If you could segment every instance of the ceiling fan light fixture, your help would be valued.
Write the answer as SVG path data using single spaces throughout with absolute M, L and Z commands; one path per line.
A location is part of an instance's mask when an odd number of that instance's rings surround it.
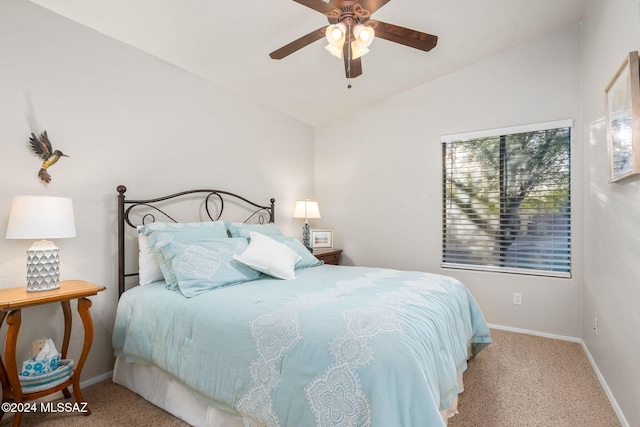
M 346 32 L 346 27 L 342 22 L 335 24 L 327 26 L 325 33 L 326 38 L 330 45 L 342 47 L 343 43 L 344 44 Z
M 365 48 L 365 49 L 369 47 L 373 41 L 375 37 L 375 32 L 373 28 L 361 24 L 357 24 L 354 28 L 353 32 L 355 41 L 360 48 Z
M 335 46 L 331 44 L 329 44 L 325 46 L 325 49 L 331 53 L 332 55 L 342 59 L 342 51 L 343 51 L 342 47 Z
M 369 52 L 370 51 L 368 48 L 359 46 L 355 40 L 351 44 L 351 58 L 353 59 L 357 59 L 363 56 Z
M 392 24 L 370 19 L 372 14 L 391 0 L 292 0 L 297 3 L 319 12 L 328 20 L 330 24 L 319 28 L 268 54 L 273 59 L 281 59 L 325 37 L 330 45 L 325 47 L 330 53 L 344 61 L 345 76 L 349 79 L 362 75 L 362 65 L 359 57 L 369 52 L 369 48 L 375 37 L 382 38 L 389 41 L 427 52 L 437 45 L 438 37 L 433 35 Z
M 331 25 L 327 26 L 325 33 L 326 38 L 329 43 L 325 48 L 333 55 L 341 59 L 342 57 L 342 52 L 346 37 L 346 26 L 342 23 L 338 23 Z

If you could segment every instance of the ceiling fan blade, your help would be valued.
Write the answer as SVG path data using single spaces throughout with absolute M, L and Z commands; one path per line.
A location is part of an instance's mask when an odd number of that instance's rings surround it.
M 295 2 L 303 5 L 308 7 L 321 13 L 326 13 L 330 12 L 336 8 L 332 5 L 322 0 L 292 0 Z
M 290 43 L 270 53 L 269 56 L 273 59 L 281 59 L 312 43 L 325 37 L 325 32 L 326 26 L 325 26 L 297 39 Z
M 378 25 L 375 28 L 375 36 L 384 39 L 410 47 L 425 51 L 429 51 L 435 47 L 439 38 L 433 35 L 409 29 L 392 24 L 378 21 Z
M 366 10 L 372 13 L 379 9 L 390 1 L 391 0 L 360 0 L 359 2 L 362 7 Z
M 345 71 L 345 75 L 347 79 L 352 78 L 356 78 L 362 74 L 362 67 L 361 58 L 351 59 L 349 62 L 349 57 L 346 53 L 343 55 L 344 61 Z

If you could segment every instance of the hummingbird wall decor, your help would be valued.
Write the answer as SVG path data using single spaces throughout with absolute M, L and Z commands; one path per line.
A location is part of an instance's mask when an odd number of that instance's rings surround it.
M 53 151 L 51 143 L 48 138 L 46 130 L 39 137 L 32 133 L 31 134 L 30 142 L 32 150 L 40 157 L 44 160 L 38 173 L 38 177 L 43 181 L 47 183 L 51 182 L 51 177 L 47 170 L 51 166 L 57 162 L 62 157 L 70 157 L 64 154 L 59 150 Z

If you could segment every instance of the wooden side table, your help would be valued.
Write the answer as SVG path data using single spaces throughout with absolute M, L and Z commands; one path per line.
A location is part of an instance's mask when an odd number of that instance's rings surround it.
M 339 265 L 340 261 L 341 253 L 344 251 L 341 249 L 335 249 L 332 248 L 328 249 L 314 249 L 313 255 L 320 260 L 324 261 L 325 264 Z
M 0 328 L 5 318 L 8 326 L 5 347 L 4 361 L 0 358 L 0 381 L 2 388 L 2 410 L 0 414 L 0 420 L 5 412 L 6 402 L 19 404 L 61 391 L 66 399 L 71 396 L 68 387 L 72 386 L 75 399 L 77 403 L 86 402 L 82 396 L 79 383 L 82 369 L 92 344 L 93 336 L 93 324 L 89 309 L 93 303 L 86 297 L 96 295 L 106 288 L 80 280 L 60 281 L 60 288 L 53 290 L 37 292 L 27 292 L 25 286 L 5 289 L 0 289 Z M 82 321 L 84 330 L 84 341 L 81 354 L 71 376 L 64 382 L 47 390 L 28 393 L 23 393 L 18 374 L 18 368 L 16 358 L 16 346 L 21 320 L 21 309 L 51 303 L 60 303 L 62 307 L 65 325 L 63 342 L 61 350 L 61 358 L 66 359 L 71 334 L 72 320 L 70 301 L 77 299 L 78 312 Z M 12 425 L 15 427 L 20 425 L 23 413 L 16 410 Z M 90 415 L 90 411 L 86 405 L 84 409 L 84 415 Z M 15 405 L 17 409 L 26 405 Z

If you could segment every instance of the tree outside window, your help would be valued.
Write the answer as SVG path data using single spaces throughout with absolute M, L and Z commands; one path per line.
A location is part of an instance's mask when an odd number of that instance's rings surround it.
M 448 141 L 443 143 L 443 267 L 474 268 L 510 272 L 569 276 L 571 239 L 570 228 L 570 127 L 556 128 Z

